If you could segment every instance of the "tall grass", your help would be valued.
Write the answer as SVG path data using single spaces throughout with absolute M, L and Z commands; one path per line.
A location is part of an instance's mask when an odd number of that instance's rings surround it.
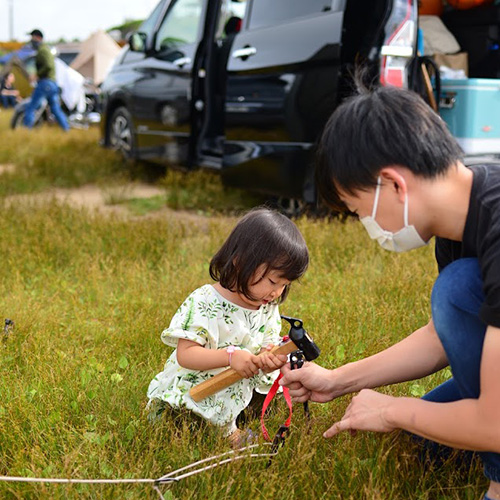
M 72 129 L 67 134 L 56 126 L 45 126 L 32 130 L 21 128 L 10 130 L 9 125 L 12 111 L 0 112 L 0 166 L 9 166 L 1 176 L 0 189 L 0 196 L 38 192 L 51 188 L 67 188 L 78 187 L 88 184 L 95 184 L 111 194 L 107 196 L 109 203 L 126 203 L 134 213 L 142 214 L 166 206 L 176 209 L 193 210 L 200 214 L 211 214 L 215 212 L 231 213 L 262 202 L 263 198 L 240 190 L 224 188 L 216 174 L 203 171 L 196 171 L 189 175 L 171 169 L 165 173 L 165 169 L 157 166 L 136 164 L 124 161 L 116 152 L 98 146 L 99 130 L 95 127 L 85 130 Z M 131 181 L 156 182 L 159 187 L 165 190 L 165 196 L 152 200 L 120 198 L 116 196 L 122 186 L 126 187 Z
M 119 175 L 122 170 L 120 158 L 112 152 L 97 147 L 98 132 L 96 128 L 85 130 L 72 130 L 66 134 L 56 126 L 45 126 L 32 130 L 22 128 L 10 130 L 9 123 L 12 112 L 4 111 L 0 115 L 0 165 L 15 165 L 15 170 L 3 175 L 0 185 L 0 195 L 35 192 L 50 187 L 72 187 L 95 182 L 104 182 Z
M 162 217 L 114 218 L 50 202 L 43 204 L 2 204 L 0 220 L 0 314 L 15 321 L 15 330 L 0 346 L 0 475 L 94 478 L 158 477 L 186 464 L 227 450 L 227 445 L 211 427 L 193 431 L 188 420 L 175 425 L 167 418 L 152 426 L 145 416 L 146 386 L 163 365 L 170 352 L 158 337 L 183 299 L 192 290 L 208 281 L 208 261 L 234 225 L 235 217 L 226 215 L 224 208 L 208 217 L 179 216 L 173 211 Z M 166 498 L 187 499 L 253 498 L 370 499 L 475 499 L 485 485 L 479 465 L 460 473 L 452 462 L 438 469 L 426 468 L 418 461 L 416 444 L 400 433 L 384 436 L 366 433 L 346 434 L 326 442 L 320 434 L 343 414 L 350 397 L 344 397 L 326 405 L 311 405 L 313 420 L 309 428 L 297 404 L 290 436 L 268 470 L 262 460 L 246 461 L 228 465 L 163 488 Z M 297 221 L 311 250 L 311 268 L 301 282 L 294 284 L 289 298 L 281 307 L 282 313 L 300 317 L 323 351 L 318 363 L 331 368 L 376 352 L 402 338 L 429 318 L 429 293 L 436 274 L 431 247 L 398 256 L 384 251 L 368 240 L 359 224 L 303 218 Z M 0 499 L 37 498 L 140 499 L 156 497 L 150 486 L 54 485 L 0 483 Z M 96 169 L 94 183 L 115 171 L 115 157 L 108 158 L 88 136 L 78 131 L 79 140 L 62 137 L 57 129 L 35 131 L 53 148 L 67 140 L 67 162 L 74 147 L 74 164 Z M 71 165 L 58 167 L 58 176 L 51 175 L 53 163 L 61 160 L 47 156 L 47 169 L 37 171 L 36 190 L 60 177 L 61 184 L 73 185 Z M 447 371 L 420 381 L 382 389 L 393 395 L 419 394 L 448 377 Z M 23 141 L 13 134 L 12 141 L 20 140 L 17 147 L 3 145 L 3 131 L 0 157 L 16 164 L 16 172 L 25 171 L 27 158 L 20 153 Z M 276 429 L 285 417 L 284 404 L 278 403 L 268 422 L 268 429 Z M 188 177 L 185 190 L 199 190 Z M 79 165 L 82 148 L 86 151 L 88 161 Z M 21 131 L 26 142 L 39 139 Z M 218 192 L 216 179 L 210 190 Z M 249 423 L 258 432 L 258 421 Z

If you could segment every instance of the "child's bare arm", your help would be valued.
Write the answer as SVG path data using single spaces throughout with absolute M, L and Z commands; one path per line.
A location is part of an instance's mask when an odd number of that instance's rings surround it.
M 183 368 L 203 371 L 228 366 L 229 362 L 229 356 L 226 349 L 207 349 L 193 341 L 183 339 L 179 339 L 177 349 L 177 361 Z M 256 362 L 258 357 L 244 350 L 238 350 L 232 354 L 231 367 L 235 369 L 242 377 L 249 378 L 256 374 L 260 368 Z
M 228 354 L 225 349 L 207 349 L 196 342 L 185 339 L 179 339 L 177 347 L 177 360 L 180 366 L 187 369 L 198 370 L 203 371 L 228 366 Z

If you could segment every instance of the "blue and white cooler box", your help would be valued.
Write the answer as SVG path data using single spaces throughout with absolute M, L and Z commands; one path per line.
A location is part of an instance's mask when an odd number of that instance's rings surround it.
M 439 108 L 440 114 L 466 154 L 500 153 L 500 79 L 492 79 L 473 78 L 456 80 L 446 79 L 441 80 L 441 96 Z

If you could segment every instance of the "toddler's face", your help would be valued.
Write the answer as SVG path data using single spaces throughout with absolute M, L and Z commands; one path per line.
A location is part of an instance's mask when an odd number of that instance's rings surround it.
M 251 295 L 257 299 L 255 300 L 250 300 L 242 294 L 239 294 L 241 300 L 245 302 L 247 306 L 256 309 L 261 306 L 273 301 L 280 297 L 284 291 L 285 287 L 290 284 L 290 281 L 281 275 L 281 271 L 273 270 L 272 269 L 265 273 L 265 265 L 261 265 L 257 270 L 253 282 L 248 287 Z

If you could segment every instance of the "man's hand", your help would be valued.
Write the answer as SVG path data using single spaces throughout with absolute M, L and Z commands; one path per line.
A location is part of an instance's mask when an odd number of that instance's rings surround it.
M 259 369 L 258 361 L 258 357 L 245 350 L 236 350 L 232 355 L 231 362 L 231 366 L 238 374 L 244 378 L 250 378 L 258 373 Z
M 265 373 L 269 373 L 279 369 L 285 365 L 287 361 L 287 355 L 275 355 L 270 352 L 274 346 L 271 344 L 265 347 L 257 357 L 258 363 L 259 368 Z
M 330 401 L 341 394 L 336 394 L 332 378 L 333 371 L 323 368 L 311 362 L 306 362 L 301 369 L 291 370 L 289 364 L 284 365 L 280 370 L 284 377 L 279 381 L 280 385 L 288 387 L 292 399 L 296 402 L 304 402 L 309 400 L 322 403 Z
M 343 431 L 349 431 L 352 433 L 357 430 L 381 432 L 389 432 L 395 429 L 387 420 L 387 410 L 394 398 L 368 389 L 364 389 L 356 396 L 352 400 L 341 420 L 328 429 L 323 435 L 326 438 L 330 438 Z

